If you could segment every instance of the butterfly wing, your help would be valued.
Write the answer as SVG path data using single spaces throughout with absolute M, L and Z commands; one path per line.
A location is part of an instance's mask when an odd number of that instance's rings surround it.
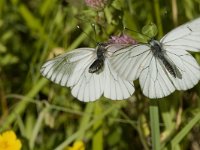
M 136 80 L 139 76 L 142 70 L 144 62 L 148 56 L 150 52 L 150 47 L 147 45 L 143 45 L 137 44 L 139 45 L 134 45 L 125 47 L 119 50 L 114 53 L 111 59 L 111 62 L 112 66 L 117 73 L 122 77 L 130 81 Z
M 162 38 L 160 42 L 162 43 L 164 49 L 168 48 L 177 49 L 187 50 L 189 51 L 200 52 L 200 18 L 198 18 L 194 20 L 180 26 L 171 31 Z
M 139 81 L 143 92 L 147 97 L 152 98 L 161 98 L 166 96 L 173 92 L 176 89 L 181 90 L 185 90 L 191 88 L 196 84 L 197 84 L 200 78 L 200 71 L 198 63 L 196 61 L 186 50 L 194 51 L 196 52 L 200 51 L 200 18 L 185 24 L 173 30 L 161 39 L 161 43 L 163 50 L 165 50 L 164 58 L 167 60 L 174 70 L 177 75 L 176 79 L 172 74 L 171 75 L 164 64 L 160 58 L 154 56 L 150 48 L 150 45 L 143 44 L 143 45 L 138 44 L 126 47 L 119 50 L 115 52 L 111 61 L 113 67 L 119 75 L 123 77 L 128 80 L 136 80 L 139 76 Z
M 189 89 L 193 87 L 197 84 L 200 79 L 200 67 L 199 65 L 192 55 L 186 51 L 182 50 L 183 49 L 179 49 L 173 50 L 175 49 L 168 49 L 170 48 L 166 49 L 166 53 L 167 55 L 176 66 L 179 70 L 182 76 L 182 78 L 181 79 L 170 76 L 170 80 L 172 81 L 174 85 L 177 90 L 185 90 Z
M 151 52 L 143 63 L 144 63 L 144 65 L 140 75 L 139 78 L 140 85 L 144 95 L 150 98 L 161 98 L 166 96 L 173 92 L 175 89 L 175 88 L 169 77 L 172 75 L 168 73 L 165 67 L 161 61 L 161 60 L 156 57 L 153 56 L 152 52 Z
M 48 61 L 42 66 L 41 71 L 42 75 L 54 82 L 63 86 L 66 86 L 71 88 L 72 95 L 82 101 L 86 102 L 95 100 L 101 97 L 104 92 L 105 97 L 112 99 L 125 99 L 129 97 L 134 92 L 134 88 L 133 83 L 124 80 L 117 76 L 117 75 L 112 69 L 109 61 L 105 57 L 104 68 L 100 72 L 96 73 L 89 73 L 89 68 L 91 64 L 95 61 L 96 57 L 96 50 L 91 48 L 80 48 L 73 51 L 59 56 L 53 59 Z
M 157 57 L 154 57 L 152 53 L 151 52 L 147 59 L 139 77 L 140 84 L 143 91 L 144 95 L 150 98 L 161 98 L 166 96 L 172 93 L 175 89 L 180 90 L 186 90 L 191 88 L 195 85 L 197 84 L 200 79 L 200 68 L 197 62 L 196 61 L 188 52 L 181 49 L 176 49 L 176 51 L 173 50 L 175 49 L 167 49 L 165 55 L 164 53 L 164 58 L 171 64 L 174 69 L 175 67 L 175 72 L 179 72 L 177 77 L 175 77 L 171 74 L 169 72 L 164 65 L 162 61 L 162 60 Z
M 103 93 L 104 87 L 104 76 L 103 72 L 97 73 L 89 73 L 89 68 L 92 62 L 92 60 L 88 66 L 84 68 L 84 70 L 81 75 L 77 83 L 73 86 L 71 88 L 72 95 L 80 100 L 85 102 L 94 101 L 99 98 L 100 98 Z
M 160 59 L 154 56 L 148 45 L 135 45 L 118 51 L 113 55 L 115 55 L 112 59 L 112 65 L 119 74 L 129 80 L 133 80 L 139 78 L 140 85 L 145 96 L 152 98 L 161 98 L 166 96 L 170 94 L 176 90 L 174 89 L 180 90 L 184 90 L 192 88 L 196 84 L 198 83 L 200 76 L 199 66 L 195 59 L 191 56 L 188 52 L 181 49 L 176 49 L 176 51 L 168 49 L 166 51 L 165 58 L 169 61 L 173 68 L 177 69 L 177 71 L 175 70 L 180 77 L 181 75 L 181 79 L 176 77 L 176 78 L 170 74 Z
M 117 75 L 117 74 L 113 69 L 108 59 L 106 59 L 104 63 L 105 64 L 104 71 L 104 81 L 105 85 L 104 86 L 104 96 L 113 100 L 119 100 L 126 99 L 131 96 L 134 92 L 135 91 L 134 86 L 132 81 L 128 81 L 124 79 Z
M 149 97 L 150 98 L 161 98 L 167 96 L 172 93 L 175 89 L 180 90 L 186 90 L 191 88 L 195 85 L 197 84 L 200 79 L 200 68 L 197 62 L 196 61 L 188 52 L 181 49 L 176 49 L 176 51 L 173 50 L 175 49 L 167 49 L 165 54 L 164 52 L 164 59 L 166 59 L 171 65 L 175 70 L 173 71 L 177 72 L 178 76 L 176 77 L 175 77 L 171 74 L 169 72 L 164 64 L 160 58 L 156 57 L 151 53 L 149 53 L 149 55 L 144 62 L 144 65 L 140 75 L 139 78 L 140 85 L 145 96 Z
M 63 86 L 66 86 L 71 88 L 72 95 L 77 98 L 81 101 L 93 101 L 99 98 L 103 93 L 103 74 L 97 74 L 89 73 L 89 68 L 91 64 L 95 61 L 96 57 L 96 50 L 92 48 L 80 48 L 73 51 L 59 56 L 46 62 L 42 67 L 41 70 L 42 75 L 54 82 Z
M 40 71 L 43 76 L 54 82 L 63 86 L 65 86 L 69 87 L 75 85 L 78 81 L 85 68 L 95 57 L 95 49 L 89 48 L 80 48 L 70 52 L 66 53 L 58 56 L 48 61 L 42 66 Z
M 126 99 L 132 95 L 135 89 L 133 83 L 119 77 L 115 71 L 113 70 L 108 58 L 105 58 L 104 65 L 104 67 L 101 72 L 97 73 L 90 73 L 88 72 L 90 65 L 87 66 L 84 71 L 76 85 L 75 84 L 72 88 L 71 86 L 72 91 L 72 95 L 76 97 L 80 100 L 85 102 L 92 101 L 96 100 L 96 99 L 100 98 L 103 93 L 105 97 L 114 100 L 119 100 Z

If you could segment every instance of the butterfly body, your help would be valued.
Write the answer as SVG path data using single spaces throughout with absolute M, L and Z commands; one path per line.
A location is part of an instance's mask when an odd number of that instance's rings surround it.
M 173 67 L 165 58 L 164 56 L 162 59 L 161 57 L 162 62 L 167 70 L 168 70 L 169 73 L 176 78 L 177 76 Z
M 163 54 L 162 46 L 160 42 L 156 40 L 152 39 L 149 41 L 149 43 L 151 47 L 151 51 L 152 51 L 154 56 L 156 57 L 160 57 L 158 56 Z
M 152 39 L 151 39 L 149 43 L 151 47 L 151 50 L 154 56 L 155 57 L 161 61 L 167 70 L 172 76 L 176 78 L 177 77 L 176 70 L 179 70 L 175 67 L 177 66 L 172 62 L 171 63 L 168 59 L 167 60 L 165 56 L 167 55 L 163 49 L 162 45 L 159 41 Z
M 97 47 L 97 54 L 96 52 L 97 57 L 95 61 L 93 62 L 89 68 L 89 73 L 97 73 L 101 72 L 102 68 L 103 70 L 105 57 L 106 47 L 105 49 L 106 44 L 104 43 L 99 43 Z

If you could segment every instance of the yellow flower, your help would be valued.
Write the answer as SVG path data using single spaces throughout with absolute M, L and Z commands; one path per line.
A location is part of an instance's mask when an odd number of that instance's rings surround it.
M 5 132 L 1 134 L 0 135 L 0 150 L 20 150 L 22 145 L 21 146 L 21 141 L 18 139 L 17 138 L 14 132 L 10 130 Z
M 85 150 L 85 146 L 83 141 L 79 140 L 77 142 L 76 140 L 73 144 L 73 146 L 67 148 L 67 150 Z

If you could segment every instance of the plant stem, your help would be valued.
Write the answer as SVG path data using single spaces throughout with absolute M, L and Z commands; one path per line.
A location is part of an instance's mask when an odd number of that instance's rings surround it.
M 159 118 L 159 114 L 157 100 L 150 100 L 150 121 L 151 131 L 152 147 L 153 150 L 160 150 L 160 133 Z

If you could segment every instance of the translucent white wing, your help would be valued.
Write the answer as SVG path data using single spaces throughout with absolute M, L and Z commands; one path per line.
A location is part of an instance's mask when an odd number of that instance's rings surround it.
M 186 51 L 184 51 L 181 49 L 176 49 L 176 51 L 173 50 L 175 49 L 169 49 L 169 47 L 166 51 L 166 53 L 169 57 L 174 63 L 177 67 L 182 75 L 182 79 L 176 78 L 170 76 L 170 80 L 172 81 L 174 85 L 177 90 L 185 90 L 189 89 L 193 87 L 199 82 L 200 78 L 200 67 L 199 65 L 193 57 L 193 56 Z
M 114 69 L 121 76 L 128 80 L 135 80 L 139 78 L 140 85 L 144 94 L 145 95 L 150 98 L 161 98 L 167 96 L 175 90 L 186 90 L 191 88 L 199 82 L 200 78 L 200 68 L 196 60 L 186 51 L 191 51 L 200 52 L 200 18 L 185 24 L 173 30 L 161 39 L 161 45 L 152 49 L 150 48 L 154 45 L 145 44 L 141 45 L 134 45 L 123 48 L 115 52 L 111 60 L 112 65 Z M 177 76 L 176 77 L 170 73 L 163 61 L 164 57 L 171 67 Z M 160 48 L 164 51 L 164 53 L 160 52 Z M 157 55 L 152 55 L 157 51 Z
M 164 49 L 168 48 L 173 49 L 179 49 L 191 51 L 200 52 L 200 18 L 198 18 L 194 20 L 180 26 L 176 28 L 167 34 L 162 38 L 160 42 L 162 43 Z
M 95 59 L 96 56 L 95 49 L 91 48 L 80 48 L 71 52 L 63 54 L 48 61 L 41 67 L 41 74 L 50 80 L 60 85 L 69 87 L 75 85 L 78 81 L 81 75 L 85 69 L 88 64 Z
M 108 55 L 109 58 L 112 54 L 113 56 L 113 53 L 117 52 L 115 51 L 120 51 L 120 50 L 130 46 L 132 44 L 108 44 L 110 45 L 106 46 L 107 52 L 106 52 Z
M 134 87 L 132 82 L 127 81 L 119 77 L 115 71 L 112 68 L 110 64 L 108 59 L 106 58 L 104 63 L 104 67 L 101 73 L 89 73 L 88 70 L 90 65 L 87 66 L 84 71 L 76 85 L 75 84 L 72 88 L 71 86 L 72 91 L 72 95 L 76 97 L 80 100 L 86 102 L 93 101 L 101 97 L 102 93 L 107 98 L 114 100 L 121 100 L 126 99 L 132 95 L 134 91 Z
M 114 53 L 111 59 L 111 62 L 112 66 L 117 73 L 122 77 L 130 81 L 136 80 L 138 78 L 143 67 L 144 62 L 148 56 L 151 51 L 150 52 L 150 47 L 147 45 L 141 45 L 137 44 L 139 45 L 134 45 L 123 48 L 119 50 Z
M 97 57 L 95 49 L 89 48 L 80 48 L 68 53 L 59 56 L 48 61 L 42 66 L 41 71 L 42 75 L 46 77 L 52 81 L 63 86 L 66 86 L 71 88 L 72 95 L 82 101 L 86 102 L 95 100 L 99 98 L 104 94 L 105 97 L 109 98 L 114 100 L 125 99 L 129 97 L 133 94 L 134 90 L 133 83 L 120 78 L 112 68 L 107 57 L 113 53 L 117 48 L 112 46 L 106 48 L 113 50 L 108 53 L 110 54 L 105 57 L 104 68 L 100 72 L 96 73 L 89 73 L 89 68 L 94 61 L 95 61 Z
M 145 96 L 149 97 L 150 98 L 161 98 L 167 96 L 172 93 L 175 89 L 180 90 L 185 90 L 189 89 L 193 87 L 197 84 L 200 79 L 200 68 L 197 62 L 196 61 L 188 52 L 181 49 L 176 49 L 176 51 L 173 50 L 175 49 L 167 49 L 166 52 L 165 57 L 169 59 L 176 66 L 180 73 L 181 73 L 182 77 L 181 79 L 176 77 L 176 78 L 169 73 L 166 68 L 163 64 L 161 60 L 155 57 L 154 57 L 151 52 L 147 59 L 139 77 L 140 85 Z
M 194 58 L 186 51 L 178 48 L 176 50 L 167 48 L 165 56 L 174 65 L 175 65 L 179 72 L 181 73 L 182 79 L 176 78 L 170 74 L 160 59 L 155 57 L 150 49 L 149 45 L 136 45 L 134 46 L 130 46 L 124 49 L 122 49 L 114 53 L 114 55 L 111 60 L 112 65 L 119 74 L 126 79 L 133 80 L 139 78 L 140 85 L 144 95 L 150 98 L 161 98 L 167 96 L 177 89 L 178 90 L 186 90 L 191 88 L 199 82 L 200 78 L 200 69 L 198 64 Z
M 170 79 L 171 74 L 168 73 L 166 69 L 162 63 L 158 58 L 154 57 L 152 53 L 149 53 L 148 57 L 147 57 L 145 62 L 144 60 L 144 65 L 140 75 L 139 78 L 140 85 L 144 95 L 150 98 L 161 98 L 166 96 L 173 92 L 175 89 L 175 88 L 173 84 Z
M 89 68 L 92 62 L 90 61 L 89 65 L 88 66 L 84 68 L 84 70 L 81 74 L 79 79 L 77 83 L 73 86 L 71 88 L 72 95 L 82 101 L 87 102 L 96 100 L 101 97 L 102 93 L 103 95 L 105 81 L 104 80 L 104 74 L 103 72 L 96 74 L 98 73 L 89 73 Z
M 104 73 L 104 96 L 113 100 L 121 100 L 129 98 L 134 92 L 135 91 L 134 86 L 132 81 L 128 81 L 124 79 L 117 75 L 117 74 L 113 69 L 109 61 L 106 58 L 105 62 Z

